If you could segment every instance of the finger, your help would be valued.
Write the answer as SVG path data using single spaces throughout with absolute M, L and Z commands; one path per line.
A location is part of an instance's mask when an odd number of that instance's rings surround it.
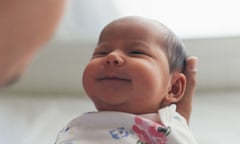
M 197 68 L 197 64 L 198 58 L 193 56 L 192 56 L 187 59 L 187 63 L 184 72 L 186 76 L 187 81 L 186 90 L 182 99 L 182 100 L 177 103 L 177 111 L 189 122 L 192 109 L 192 98 L 195 92 L 196 84 Z
M 197 67 L 198 58 L 193 56 L 189 57 L 187 60 L 187 64 L 184 72 L 186 76 L 187 80 L 187 88 L 188 86 L 192 87 L 195 87 L 196 85 L 196 75 L 198 70 Z M 188 90 L 190 90 L 189 88 Z
M 187 59 L 187 65 L 185 69 L 185 73 L 187 81 L 186 89 L 183 99 L 190 99 L 192 98 L 194 93 L 195 93 L 196 84 L 197 68 L 197 64 L 198 58 L 192 56 Z

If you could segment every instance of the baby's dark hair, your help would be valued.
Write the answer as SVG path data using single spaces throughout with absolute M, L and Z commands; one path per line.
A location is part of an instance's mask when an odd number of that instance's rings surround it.
M 168 27 L 161 23 L 152 19 L 142 17 L 138 16 L 127 16 L 113 21 L 106 26 L 105 27 L 100 34 L 99 41 L 102 39 L 102 34 L 106 27 L 110 26 L 111 24 L 116 22 L 120 20 L 128 20 L 139 21 L 140 24 L 143 21 L 147 23 L 157 24 L 156 31 L 158 28 L 160 40 L 159 41 L 161 48 L 162 46 L 166 54 L 168 60 L 170 73 L 175 72 L 181 72 L 183 73 L 185 67 L 187 56 L 184 46 L 183 42 L 176 36 L 174 32 L 169 29 Z
M 187 54 L 185 50 L 185 47 L 182 41 L 178 38 L 174 32 L 173 32 L 167 27 L 161 23 L 160 22 L 156 22 L 161 26 L 160 31 L 161 34 L 160 39 L 161 46 L 163 47 L 166 53 L 168 59 L 169 67 L 171 73 L 176 71 L 181 72 L 183 73 L 185 68 L 187 56 Z

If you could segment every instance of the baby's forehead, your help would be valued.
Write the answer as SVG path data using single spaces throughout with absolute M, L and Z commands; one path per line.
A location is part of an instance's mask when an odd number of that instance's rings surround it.
M 125 34 L 126 38 L 127 37 L 131 35 L 137 35 L 140 37 L 145 37 L 157 39 L 161 39 L 161 37 L 164 37 L 166 31 L 166 27 L 159 22 L 155 21 L 154 20 L 140 17 L 125 17 L 116 20 L 108 24 L 102 31 L 100 35 L 99 40 L 106 36 L 110 36 L 118 34 Z
M 135 26 L 137 28 L 153 29 L 158 30 L 163 30 L 167 28 L 165 27 L 164 26 L 164 25 L 157 21 L 151 19 L 140 17 L 123 17 L 125 18 L 121 18 L 114 21 L 108 24 L 104 29 L 111 28 L 116 28 L 130 26 Z

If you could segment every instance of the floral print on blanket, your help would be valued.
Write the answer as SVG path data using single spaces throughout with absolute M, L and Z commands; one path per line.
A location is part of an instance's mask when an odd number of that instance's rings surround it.
M 135 123 L 132 128 L 135 133 L 136 133 L 140 140 L 137 144 L 167 144 L 167 140 L 166 135 L 162 132 L 158 131 L 159 127 L 163 127 L 163 126 L 156 122 L 152 121 L 148 120 L 150 121 L 143 120 L 141 117 L 137 116 L 136 115 L 135 120 L 134 118 Z

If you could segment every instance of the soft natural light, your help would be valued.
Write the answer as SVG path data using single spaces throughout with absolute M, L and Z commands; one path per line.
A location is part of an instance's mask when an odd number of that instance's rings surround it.
M 106 0 L 102 1 L 96 0 L 70 0 L 62 22 L 57 32 L 57 37 L 64 40 L 81 39 L 96 39 L 102 28 L 109 22 L 122 16 L 135 15 L 144 16 L 158 20 L 166 25 L 182 38 L 198 38 L 223 37 L 240 36 L 240 20 L 239 18 L 240 10 L 239 6 L 240 4 L 239 0 Z
M 114 0 L 115 4 L 119 12 L 122 16 L 127 15 L 137 15 L 149 17 L 160 21 L 165 24 L 182 37 L 188 38 L 199 37 L 210 37 L 233 36 L 240 35 L 240 21 L 239 17 L 240 11 L 239 4 L 240 2 L 237 0 L 192 0 Z

